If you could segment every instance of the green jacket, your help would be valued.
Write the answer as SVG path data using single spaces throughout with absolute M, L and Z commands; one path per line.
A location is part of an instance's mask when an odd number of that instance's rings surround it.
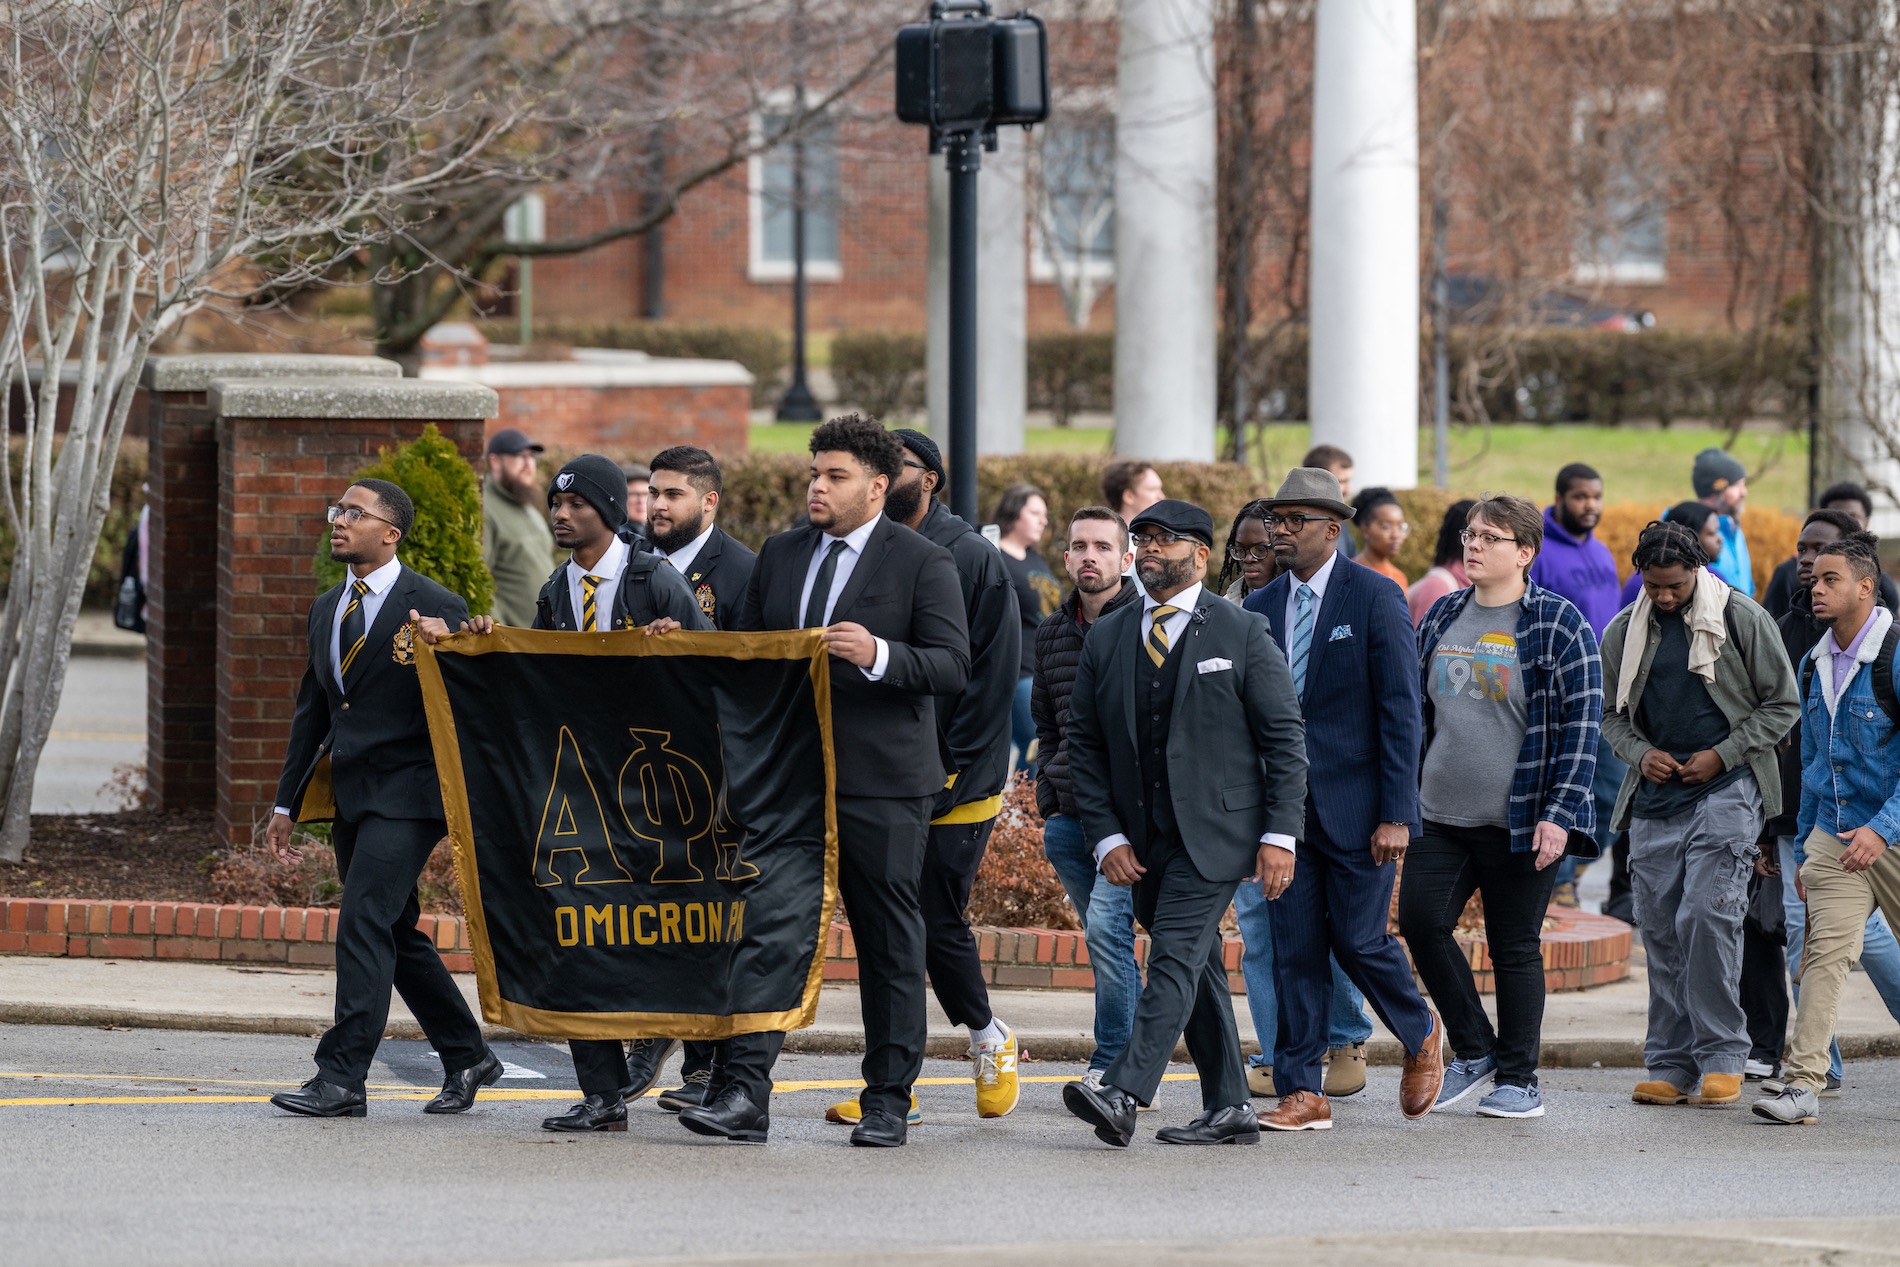
M 1781 811 L 1781 789 L 1776 749 L 1799 718 L 1798 686 L 1777 626 L 1760 605 L 1731 589 L 1726 616 L 1729 636 L 1716 663 L 1716 676 L 1709 693 L 1730 724 L 1730 736 L 1715 749 L 1727 771 L 1746 761 L 1755 777 L 1767 818 Z M 1631 801 L 1641 775 L 1640 760 L 1654 746 L 1635 719 L 1658 644 L 1659 625 L 1652 611 L 1639 669 L 1625 710 L 1615 711 L 1616 695 L 1633 606 L 1620 612 L 1606 629 L 1601 646 L 1605 701 L 1602 734 L 1629 768 L 1622 783 L 1612 821 L 1613 831 L 1629 827 Z
M 538 592 L 558 558 L 545 507 L 518 503 L 490 477 L 483 482 L 483 555 L 494 582 L 493 616 L 497 623 L 522 628 L 533 627 Z

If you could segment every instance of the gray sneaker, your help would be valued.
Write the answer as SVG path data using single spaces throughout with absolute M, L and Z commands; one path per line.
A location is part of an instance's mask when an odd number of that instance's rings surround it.
M 1502 1118 L 1532 1118 L 1544 1116 L 1544 1107 L 1539 1089 L 1503 1083 L 1481 1099 L 1476 1111 L 1479 1116 Z
M 1779 1124 L 1816 1124 L 1818 1120 L 1818 1102 L 1816 1094 L 1810 1089 L 1790 1085 L 1784 1087 L 1779 1094 L 1757 1100 L 1751 1108 L 1754 1115 Z
M 1839 1098 L 1843 1085 L 1843 1079 L 1830 1072 L 1826 1076 L 1825 1084 L 1819 1093 L 1820 1098 Z
M 1431 1111 L 1446 1109 L 1469 1095 L 1495 1074 L 1496 1064 L 1494 1058 L 1488 1055 L 1474 1060 L 1454 1059 L 1446 1065 L 1442 1085 Z

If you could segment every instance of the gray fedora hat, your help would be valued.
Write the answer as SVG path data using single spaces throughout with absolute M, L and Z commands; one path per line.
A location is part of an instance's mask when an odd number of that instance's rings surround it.
M 1290 470 L 1275 496 L 1264 500 L 1268 509 L 1277 509 L 1283 506 L 1310 506 L 1328 511 L 1350 520 L 1355 512 L 1343 499 L 1338 478 L 1324 468 L 1300 467 Z

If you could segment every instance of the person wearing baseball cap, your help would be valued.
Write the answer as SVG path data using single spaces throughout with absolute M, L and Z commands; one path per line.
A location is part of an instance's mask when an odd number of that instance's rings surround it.
M 1737 590 L 1752 599 L 1755 589 L 1748 543 L 1739 521 L 1748 492 L 1746 468 L 1739 459 L 1717 447 L 1709 447 L 1696 454 L 1692 469 L 1692 482 L 1696 499 L 1717 512 L 1722 545 L 1719 556 L 1711 561 L 1711 566 Z
M 513 427 L 497 431 L 488 441 L 486 453 L 487 474 L 483 488 L 483 556 L 494 582 L 494 615 L 501 623 L 524 627 L 532 622 L 538 590 L 549 568 L 558 560 L 546 513 L 538 503 L 539 485 L 538 460 L 545 448 Z
M 1153 1102 L 1176 1042 L 1184 1036 L 1198 1072 L 1203 1111 L 1188 1124 L 1160 1129 L 1157 1140 L 1181 1145 L 1257 1144 L 1260 1126 L 1251 1106 L 1222 956 L 1220 923 L 1240 883 L 1263 884 L 1277 896 L 1292 877 L 1306 791 L 1305 735 L 1290 672 L 1263 623 L 1204 585 L 1215 531 L 1208 511 L 1184 501 L 1164 499 L 1144 509 L 1131 523 L 1142 600 L 1101 616 L 1084 642 L 1070 701 L 1069 764 L 1079 817 L 1102 874 L 1113 884 L 1132 888 L 1135 916 L 1151 935 L 1147 972 L 1128 1043 L 1100 1077 L 1066 1084 L 1064 1105 L 1112 1146 L 1130 1144 L 1139 1107 Z

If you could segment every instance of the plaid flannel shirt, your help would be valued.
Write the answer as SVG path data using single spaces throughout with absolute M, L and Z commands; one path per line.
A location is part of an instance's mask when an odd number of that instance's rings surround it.
M 1518 663 L 1525 698 L 1527 726 L 1512 779 L 1508 819 L 1513 851 L 1531 850 L 1536 822 L 1545 819 L 1570 832 L 1569 853 L 1585 857 L 1598 856 L 1596 810 L 1593 788 L 1603 704 L 1602 669 L 1597 640 L 1577 607 L 1553 591 L 1530 582 L 1523 597 L 1516 632 Z M 1434 719 L 1429 669 L 1438 642 L 1471 600 L 1471 588 L 1451 592 L 1433 605 L 1417 629 L 1425 750 L 1431 743 Z

